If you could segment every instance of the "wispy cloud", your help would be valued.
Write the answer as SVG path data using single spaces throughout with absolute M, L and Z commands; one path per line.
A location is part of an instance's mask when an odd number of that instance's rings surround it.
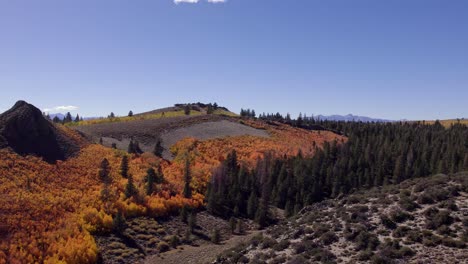
M 80 108 L 76 106 L 72 106 L 70 105 L 68 106 L 58 106 L 50 108 L 46 108 L 42 110 L 45 112 L 50 112 L 54 113 L 59 112 L 66 112 L 75 111 L 79 109 Z
M 175 4 L 184 3 L 196 4 L 197 3 L 201 1 L 202 0 L 173 0 Z M 215 3 L 213 4 L 220 3 L 224 3 L 228 1 L 226 0 L 205 0 L 209 3 Z

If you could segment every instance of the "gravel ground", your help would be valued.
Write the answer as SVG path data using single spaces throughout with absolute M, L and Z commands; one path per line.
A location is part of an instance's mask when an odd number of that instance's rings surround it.
M 181 139 L 188 137 L 192 137 L 203 140 L 231 136 L 249 135 L 263 137 L 268 137 L 269 135 L 266 131 L 254 128 L 241 124 L 235 119 L 213 115 L 205 115 L 201 116 L 185 116 L 170 118 L 140 120 L 125 122 L 80 126 L 73 128 L 88 136 L 96 143 L 102 137 L 104 145 L 110 147 L 114 142 L 118 149 L 127 150 L 129 142 L 132 137 L 139 141 L 141 149 L 149 152 L 153 151 L 157 138 L 161 137 L 163 141 L 164 152 L 163 157 L 168 160 L 172 160 L 172 156 L 169 150 L 171 146 Z
M 217 138 L 221 138 L 229 136 L 237 136 L 248 135 L 262 137 L 269 137 L 269 134 L 264 130 L 257 129 L 235 122 L 224 120 L 213 122 L 207 122 L 193 125 L 186 127 L 179 128 L 165 133 L 161 136 L 163 143 L 164 148 L 168 149 L 180 140 L 187 137 L 193 137 L 202 140 Z M 169 152 L 165 153 L 167 159 L 172 159 Z
M 224 241 L 219 245 L 213 244 L 209 244 L 203 245 L 199 247 L 185 246 L 182 251 L 172 251 L 159 255 L 150 256 L 145 259 L 143 263 L 147 264 L 199 264 L 212 263 L 216 258 L 219 255 L 226 250 L 230 249 L 241 243 L 250 241 L 253 237 L 262 231 L 253 231 L 248 234 L 243 236 L 235 236 L 228 240 Z

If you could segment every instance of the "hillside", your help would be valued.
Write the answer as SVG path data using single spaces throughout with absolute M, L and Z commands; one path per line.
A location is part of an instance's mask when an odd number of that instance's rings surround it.
M 57 160 L 63 160 L 74 155 L 79 151 L 80 145 L 85 142 L 77 135 L 73 135 L 72 131 L 66 131 L 58 127 L 46 119 L 43 115 L 41 111 L 32 105 L 22 101 L 18 101 L 11 109 L 0 115 L 0 148 L 10 148 L 15 152 L 21 155 L 35 155 L 40 157 L 49 162 L 54 162 Z
M 227 251 L 219 257 L 216 263 L 308 263 L 313 262 L 334 263 L 463 263 L 468 257 L 466 247 L 468 239 L 468 172 L 448 176 L 442 174 L 430 177 L 404 181 L 398 185 L 391 185 L 366 191 L 359 191 L 344 197 L 328 200 L 305 207 L 294 217 L 265 230 L 262 234 L 254 238 L 249 242 Z
M 60 152 L 66 158 L 50 163 L 44 161 L 50 158 L 42 152 L 16 151 L 11 146 L 0 149 L 0 214 L 2 221 L 0 225 L 0 263 L 94 263 L 101 259 L 106 263 L 129 263 L 166 250 L 165 245 L 171 236 L 182 244 L 203 245 L 208 241 L 214 227 L 224 230 L 229 226 L 227 221 L 204 212 L 204 197 L 211 174 L 231 150 L 237 150 L 241 161 L 252 166 L 258 158 L 272 151 L 278 156 L 294 155 L 300 152 L 311 156 L 316 149 L 310 146 L 319 147 L 329 141 L 344 142 L 346 138 L 327 131 L 310 131 L 281 124 L 276 124 L 212 114 L 155 118 L 82 125 L 69 127 L 51 123 L 38 114 L 36 108 L 26 103 L 20 103 L 16 108 L 1 115 L 8 132 L 2 141 L 5 146 L 13 145 L 11 136 L 34 137 L 32 141 L 22 140 L 23 145 L 29 149 L 42 140 L 44 135 L 64 140 L 54 141 L 59 150 L 68 150 L 69 142 L 75 143 L 76 152 Z M 93 131 L 101 131 L 101 126 L 123 137 L 127 135 L 137 138 L 152 137 L 159 131 L 173 132 L 173 146 L 168 146 L 174 159 L 170 162 L 160 158 L 151 153 L 129 154 L 125 151 L 89 143 L 82 136 L 93 138 L 84 128 L 89 128 Z M 184 208 L 189 208 L 192 214 L 199 211 L 199 223 L 188 240 L 183 237 L 188 224 L 175 217 Z M 220 235 L 225 238 L 229 237 L 228 232 L 223 230 Z M 15 114 L 30 111 L 34 114 L 22 115 Z M 19 126 L 8 125 L 17 123 L 11 120 L 20 120 Z M 148 125 L 148 131 L 143 130 L 141 124 Z M 186 194 L 186 188 L 190 189 L 190 194 Z M 17 130 L 9 130 L 11 126 Z

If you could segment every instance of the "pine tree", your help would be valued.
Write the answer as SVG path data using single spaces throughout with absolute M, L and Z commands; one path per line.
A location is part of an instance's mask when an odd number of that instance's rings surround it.
M 191 183 L 191 179 L 190 162 L 187 156 L 185 163 L 184 174 L 184 187 L 183 194 L 185 198 L 191 198 L 192 196 L 192 190 L 190 185 Z
M 120 173 L 123 178 L 128 178 L 128 168 L 129 170 L 128 163 L 128 158 L 125 154 L 122 158 L 120 166 Z
M 302 113 L 300 113 L 296 121 L 296 126 L 298 127 L 302 127 L 303 125 L 303 120 Z
M 158 157 L 162 157 L 162 156 L 164 149 L 162 146 L 162 139 L 160 138 L 158 138 L 156 142 L 156 143 L 153 153 Z
M 233 217 L 231 217 L 229 221 L 230 228 L 231 232 L 231 234 L 234 234 L 236 230 L 236 226 L 237 222 L 235 218 Z
M 127 183 L 125 187 L 125 194 L 126 198 L 129 198 L 134 196 L 138 194 L 138 191 L 135 185 L 134 186 L 133 177 L 130 173 L 128 176 L 128 178 Z
M 212 104 L 210 104 L 212 103 L 208 104 L 207 109 L 207 114 L 209 115 L 214 113 L 214 110 Z
M 189 217 L 189 223 L 188 221 L 189 228 L 191 233 L 193 233 L 197 225 L 196 214 L 195 212 L 192 212 Z
M 78 114 L 77 114 L 74 120 L 74 122 L 79 122 L 80 120 L 80 118 Z
M 245 230 L 244 229 L 244 225 L 241 219 L 238 219 L 236 226 L 236 232 L 241 235 L 244 234 Z
M 64 118 L 63 123 L 69 123 L 73 121 L 71 120 L 73 120 L 70 112 L 67 112 L 66 116 Z
M 257 210 L 257 206 L 258 200 L 257 196 L 256 196 L 254 191 L 252 191 L 249 197 L 248 202 L 247 210 L 247 214 L 249 218 L 254 218 L 255 214 Z
M 112 118 L 110 119 L 115 118 L 115 114 L 112 112 L 111 112 L 108 117 L 108 118 Z
M 146 180 L 146 193 L 147 195 L 151 195 L 154 191 L 154 185 L 156 181 L 156 173 L 154 169 L 153 168 L 149 168 L 147 171 Z
M 187 223 L 188 219 L 188 207 L 185 205 L 181 208 L 180 213 L 181 221 L 185 223 Z
M 103 182 L 110 182 L 110 165 L 107 159 L 105 157 L 101 162 L 99 171 L 98 173 L 99 179 Z
M 132 117 L 133 116 L 133 112 L 130 110 L 128 114 L 128 117 Z
M 118 233 L 119 234 L 123 232 L 121 231 L 124 231 L 127 225 L 126 222 L 126 220 L 121 211 L 119 210 L 115 217 L 113 219 L 113 228 L 114 232 Z
M 191 111 L 191 107 L 190 104 L 186 104 L 184 107 L 184 114 L 186 115 L 190 115 Z

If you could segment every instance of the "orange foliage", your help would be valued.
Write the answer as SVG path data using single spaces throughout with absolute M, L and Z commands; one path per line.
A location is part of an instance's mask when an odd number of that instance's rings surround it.
M 174 163 L 170 166 L 165 167 L 164 174 L 175 186 L 180 191 L 183 187 L 183 182 L 182 178 L 185 158 L 188 156 L 191 163 L 191 171 L 193 175 L 192 186 L 195 190 L 203 193 L 210 178 L 214 168 L 218 166 L 233 149 L 237 151 L 238 160 L 249 168 L 253 168 L 257 160 L 263 156 L 266 152 L 271 152 L 279 156 L 290 156 L 298 154 L 299 150 L 304 155 L 313 155 L 316 149 L 322 147 L 325 142 L 336 140 L 340 143 L 346 141 L 345 137 L 336 134 L 328 131 L 311 131 L 293 127 L 278 123 L 274 125 L 269 125 L 263 122 L 248 120 L 244 122 L 250 126 L 260 129 L 265 129 L 271 136 L 269 137 L 241 136 L 207 140 L 201 141 L 194 138 L 187 138 L 180 141 L 170 149 L 175 156 Z
M 295 155 L 300 150 L 305 155 L 312 155 L 316 147 L 321 147 L 325 141 L 337 140 L 340 142 L 346 139 L 328 131 L 308 131 L 279 124 L 274 126 L 254 121 L 245 121 L 248 125 L 264 129 L 271 135 L 267 138 L 248 136 L 231 137 L 201 141 L 192 138 L 184 139 L 171 148 L 176 157 L 172 164 L 148 153 L 130 157 L 129 162 L 129 170 L 139 194 L 129 199 L 123 194 L 127 180 L 122 178 L 119 174 L 120 163 L 124 152 L 93 144 L 88 144 L 76 133 L 64 127 L 59 127 L 83 148 L 79 155 L 64 162 L 59 161 L 55 164 L 49 164 L 36 157 L 23 157 L 6 150 L 0 150 L 0 263 L 95 263 L 98 255 L 98 249 L 91 233 L 108 233 L 112 228 L 112 218 L 119 210 L 128 218 L 140 216 L 162 217 L 175 213 L 185 205 L 197 208 L 203 205 L 205 188 L 213 170 L 226 156 L 233 149 L 237 150 L 239 161 L 252 168 L 257 160 L 267 152 L 273 152 L 277 155 Z M 158 185 L 156 193 L 151 196 L 144 195 L 146 169 L 158 166 L 162 167 L 167 183 Z M 105 203 L 100 199 L 104 187 L 97 174 L 101 161 L 105 158 L 110 162 L 112 183 L 108 186 L 109 198 Z M 190 158 L 192 179 L 193 196 L 190 200 L 182 197 L 184 162 L 186 157 Z

